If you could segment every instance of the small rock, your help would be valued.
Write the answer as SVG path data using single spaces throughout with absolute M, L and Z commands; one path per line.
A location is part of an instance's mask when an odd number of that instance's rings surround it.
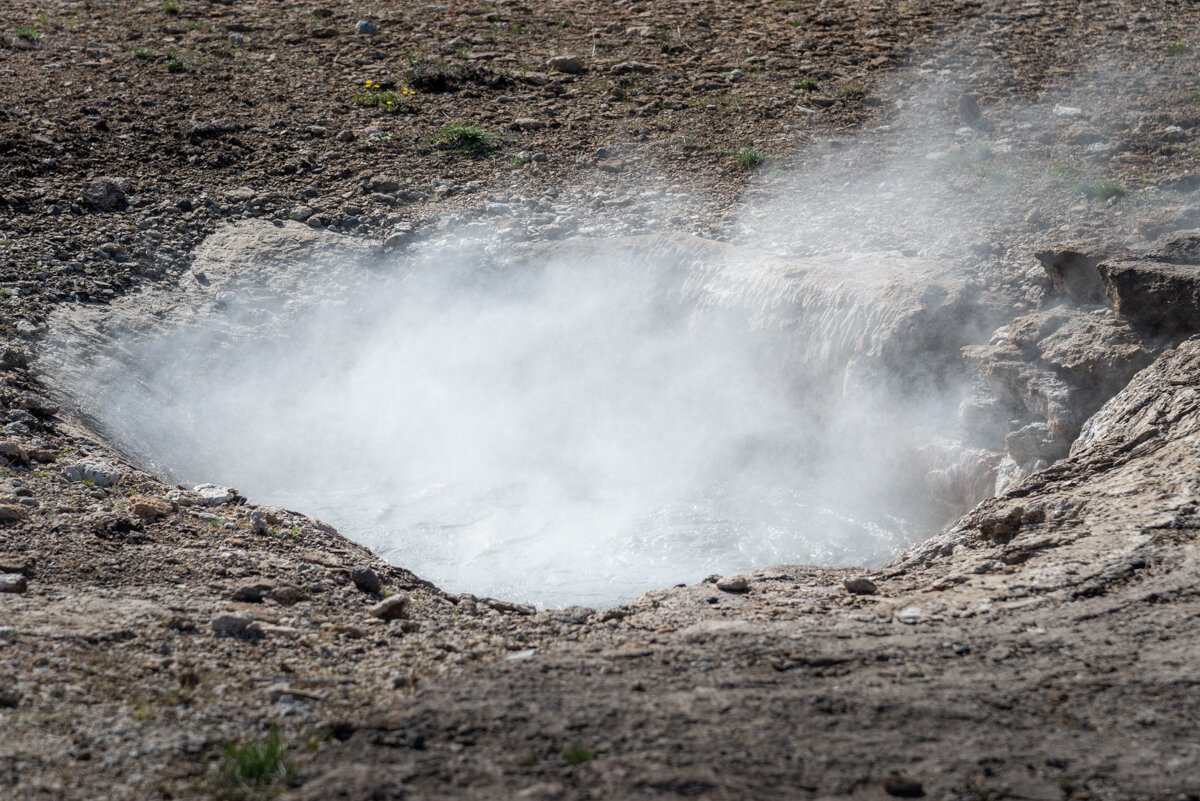
M 133 515 L 141 517 L 154 518 L 170 514 L 174 509 L 173 503 L 164 499 L 140 495 L 130 498 L 130 510 Z
M 621 172 L 624 168 L 624 162 L 618 159 L 604 159 L 597 162 L 597 168 L 604 172 L 615 173 Z
M 404 595 L 397 594 L 385 599 L 371 608 L 370 614 L 375 617 L 384 620 L 390 620 L 404 616 L 410 599 Z
M 377 26 L 371 22 L 366 20 L 359 20 L 355 26 L 355 33 L 358 35 L 376 35 L 379 30 Z
M 265 593 L 272 589 L 272 585 L 259 583 L 240 586 L 232 594 L 231 599 L 235 601 L 253 603 L 261 603 Z
M 623 75 L 633 73 L 646 74 L 656 71 L 656 66 L 632 60 L 617 63 L 610 69 L 610 73 L 616 75 Z
M 883 779 L 882 785 L 887 794 L 895 797 L 908 798 L 916 798 L 925 796 L 922 784 L 918 781 L 903 775 L 893 774 Z
M 10 573 L 6 574 L 0 574 L 0 593 L 25 593 L 27 590 L 27 582 L 26 577 L 18 573 Z
M 531 604 L 515 603 L 490 598 L 487 602 L 488 606 L 498 611 L 513 613 L 524 615 L 532 615 L 536 613 L 536 607 Z
M 958 99 L 958 109 L 962 122 L 972 126 L 982 118 L 982 112 L 977 102 L 970 94 L 962 93 Z
M 127 179 L 119 177 L 98 177 L 84 185 L 81 198 L 84 205 L 98 210 L 109 211 L 116 209 L 133 190 L 133 183 Z
M 849 592 L 858 595 L 874 595 L 877 591 L 877 587 L 875 583 L 869 579 L 864 577 L 847 578 L 843 583 L 843 587 Z
M 1077 107 L 1073 107 L 1057 104 L 1053 110 L 1053 115 L 1060 117 L 1077 117 L 1082 115 L 1082 109 Z
M 281 584 L 272 589 L 267 593 L 267 597 L 284 606 L 290 606 L 302 600 L 306 597 L 305 591 L 301 588 L 295 585 L 289 584 Z
M 22 506 L 14 504 L 0 504 L 0 522 L 11 522 L 24 519 L 27 515 L 26 511 Z
M 106 487 L 119 482 L 123 475 L 123 470 L 104 460 L 96 458 L 85 458 L 64 469 L 64 473 L 70 481 L 89 481 L 99 487 Z
M 256 510 L 249 513 L 249 520 L 252 531 L 256 534 L 263 534 L 268 533 L 270 524 L 268 517 L 264 512 Z
M 57 414 L 59 410 L 58 406 L 52 402 L 34 393 L 26 391 L 21 393 L 14 399 L 17 406 L 34 414 L 43 417 L 48 417 Z
M 379 174 L 371 178 L 368 182 L 368 189 L 373 192 L 384 193 L 393 192 L 398 190 L 400 186 L 399 182 L 394 176 L 383 174 Z
M 350 129 L 346 129 L 339 132 L 336 137 L 336 141 L 343 143 L 348 143 L 353 142 L 357 139 L 355 135 Z
M 378 575 L 369 567 L 360 566 L 352 569 L 351 574 L 351 578 L 356 587 L 362 592 L 370 594 L 376 594 L 380 592 L 382 588 L 381 581 Z
M 202 484 L 194 487 L 193 491 L 199 496 L 198 504 L 208 506 L 215 506 L 227 503 L 232 500 L 236 493 L 236 491 L 230 488 L 221 487 L 213 484 Z
M 9 464 L 23 465 L 28 463 L 29 457 L 27 453 L 19 446 L 11 442 L 0 442 L 0 458 Z
M 726 578 L 719 580 L 716 584 L 717 588 L 725 592 L 734 593 L 744 593 L 750 590 L 749 584 L 745 578 Z
M 293 209 L 289 212 L 289 218 L 295 221 L 301 222 L 305 222 L 315 213 L 312 208 L 305 206 L 300 206 Z
M 245 40 L 244 36 L 239 33 L 231 33 L 228 37 L 229 42 L 235 46 L 239 46 L 244 44 Z
M 548 66 L 553 70 L 564 73 L 571 74 L 578 74 L 584 71 L 584 63 L 582 58 L 576 55 L 564 55 L 552 58 L 548 60 Z
M 251 611 L 236 613 L 225 613 L 214 616 L 211 621 L 211 625 L 216 635 L 235 637 L 244 634 L 249 626 L 254 622 L 255 616 Z
M 521 131 L 535 131 L 546 127 L 546 123 L 540 120 L 533 118 L 520 118 L 513 121 L 511 129 Z

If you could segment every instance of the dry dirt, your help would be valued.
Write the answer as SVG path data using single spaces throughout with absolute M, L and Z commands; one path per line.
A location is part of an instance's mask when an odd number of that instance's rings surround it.
M 871 573 L 874 595 L 846 590 L 864 571 L 780 565 L 728 582 L 658 590 L 621 609 L 535 611 L 501 600 L 447 595 L 299 513 L 176 491 L 117 455 L 30 370 L 56 313 L 146 290 L 185 286 L 193 247 L 232 220 L 290 218 L 382 251 L 401 250 L 414 237 L 492 218 L 506 241 L 681 231 L 741 242 L 762 236 L 743 204 L 782 193 L 804 198 L 773 225 L 815 251 L 836 241 L 967 263 L 1035 319 L 1056 292 L 1033 253 L 1048 242 L 1114 250 L 1197 225 L 1200 10 L 1190 2 L 693 2 L 539 3 L 13 2 L 0 8 L 0 317 L 5 469 L 0 494 L 0 794 L 7 798 L 697 798 L 1200 799 L 1200 563 L 1196 543 L 1199 344 L 1175 330 L 1165 352 L 1089 422 L 1065 459 L 1022 480 L 942 534 Z M 932 207 L 956 210 L 948 226 L 888 202 L 892 174 L 927 176 Z M 287 747 L 280 768 L 255 776 L 247 748 L 266 742 L 275 726 Z M 872 191 L 883 209 L 869 224 L 849 227 L 842 197 Z M 120 466 L 119 482 L 69 473 L 83 456 Z M 493 134 L 473 143 L 448 139 L 446 124 L 470 122 Z M 386 596 L 410 599 L 394 620 L 370 614 Z M 577 55 L 579 72 L 559 72 L 547 59 Z

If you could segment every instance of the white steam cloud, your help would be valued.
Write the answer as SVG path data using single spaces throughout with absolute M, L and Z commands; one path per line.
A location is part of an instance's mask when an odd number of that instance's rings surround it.
M 258 502 L 287 505 L 328 520 L 347 535 L 449 590 L 531 601 L 542 606 L 615 604 L 655 587 L 778 563 L 868 564 L 883 561 L 917 534 L 905 517 L 923 512 L 910 455 L 935 422 L 951 415 L 954 398 L 934 408 L 926 399 L 904 403 L 882 391 L 849 398 L 842 390 L 846 355 L 814 341 L 822 332 L 785 319 L 763 320 L 763 297 L 734 302 L 739 282 L 714 269 L 710 278 L 635 249 L 608 249 L 601 242 L 588 257 L 574 250 L 501 267 L 470 245 L 430 249 L 381 271 L 357 270 L 362 285 L 296 304 L 268 336 L 250 334 L 265 312 L 255 303 L 224 296 L 219 321 L 125 344 L 119 364 L 92 376 L 88 393 L 103 427 L 138 458 L 181 480 L 227 482 Z M 795 306 L 766 304 L 777 315 Z

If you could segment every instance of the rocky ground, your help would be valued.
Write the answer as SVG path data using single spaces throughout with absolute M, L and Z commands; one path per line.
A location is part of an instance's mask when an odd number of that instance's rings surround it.
M 0 274 L 5 475 L 0 490 L 0 787 L 12 798 L 553 798 L 684 797 L 1195 798 L 1199 786 L 1196 488 L 1197 247 L 1177 232 L 1196 227 L 1198 12 L 1188 3 L 774 2 L 327 4 L 179 2 L 12 4 L 0 8 Z M 30 365 L 39 359 L 61 314 L 106 308 L 122 297 L 187 288 L 193 249 L 208 235 L 246 218 L 294 221 L 384 254 L 485 222 L 501 242 L 682 231 L 794 254 L 863 249 L 954 261 L 1011 302 L 1013 323 L 966 354 L 981 378 L 977 417 L 1012 419 L 964 454 L 1005 489 L 947 531 L 874 572 L 786 566 L 651 593 L 624 608 L 536 611 L 508 601 L 445 594 L 297 512 L 249 505 L 220 488 L 171 488 L 116 454 Z

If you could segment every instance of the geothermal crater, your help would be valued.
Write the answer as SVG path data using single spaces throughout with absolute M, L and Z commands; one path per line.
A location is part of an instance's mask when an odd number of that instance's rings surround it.
M 140 465 L 184 483 L 214 482 L 235 487 L 253 501 L 281 503 L 325 518 L 350 537 L 445 588 L 553 606 L 610 606 L 657 587 L 778 563 L 878 565 L 979 499 L 944 490 L 962 479 L 958 409 L 971 390 L 957 352 L 996 326 L 996 301 L 946 265 L 878 252 L 793 261 L 683 235 L 570 241 L 498 253 L 484 241 L 458 237 L 386 255 L 303 226 L 250 223 L 218 232 L 201 248 L 184 292 L 132 294 L 104 308 L 75 308 L 60 315 L 44 366 L 82 414 Z

